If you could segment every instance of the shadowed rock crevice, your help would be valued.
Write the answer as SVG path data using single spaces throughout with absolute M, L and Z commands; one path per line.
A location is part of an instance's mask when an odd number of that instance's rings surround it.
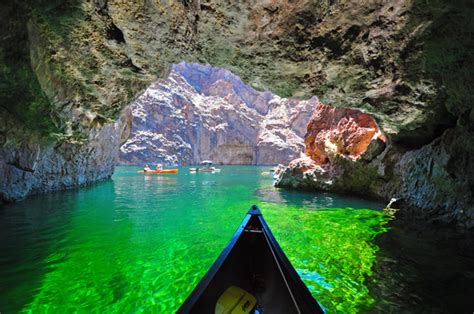
M 107 31 L 107 38 L 110 39 L 114 40 L 118 43 L 121 44 L 125 43 L 125 39 L 123 33 L 115 24 L 112 23 L 108 26 Z

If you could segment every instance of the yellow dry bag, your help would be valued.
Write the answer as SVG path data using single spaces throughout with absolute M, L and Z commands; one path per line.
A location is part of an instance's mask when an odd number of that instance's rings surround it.
M 219 298 L 215 308 L 215 314 L 247 314 L 251 312 L 254 308 L 256 304 L 256 298 L 252 295 L 246 291 L 238 287 L 234 286 L 230 286 Z

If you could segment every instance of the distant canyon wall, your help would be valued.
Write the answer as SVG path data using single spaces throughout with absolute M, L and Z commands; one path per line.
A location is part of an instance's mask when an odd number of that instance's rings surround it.
M 269 92 L 260 92 L 244 84 L 240 78 L 227 70 L 206 65 L 192 64 L 184 62 L 173 66 L 169 78 L 152 84 L 131 106 L 133 117 L 131 136 L 121 148 L 120 162 L 134 164 L 154 163 L 175 164 L 196 164 L 209 159 L 219 164 L 276 164 L 297 158 L 304 150 L 304 137 L 309 120 L 318 101 L 316 97 L 306 100 L 281 98 Z

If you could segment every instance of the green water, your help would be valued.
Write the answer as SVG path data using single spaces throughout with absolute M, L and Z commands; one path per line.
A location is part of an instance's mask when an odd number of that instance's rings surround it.
M 380 211 L 381 204 L 326 194 L 309 194 L 274 189 L 267 167 L 228 166 L 218 174 L 200 173 L 191 175 L 186 168 L 181 168 L 179 175 L 145 176 L 136 173 L 137 167 L 119 167 L 112 179 L 88 188 L 35 197 L 19 203 L 5 206 L 0 210 L 0 313 L 18 312 L 63 313 L 71 312 L 172 313 L 179 307 L 228 242 L 250 206 L 258 204 L 275 236 L 302 278 L 318 301 L 330 312 L 352 312 L 368 310 L 376 301 L 365 283 L 371 275 L 378 248 L 373 239 L 386 230 L 387 217 Z

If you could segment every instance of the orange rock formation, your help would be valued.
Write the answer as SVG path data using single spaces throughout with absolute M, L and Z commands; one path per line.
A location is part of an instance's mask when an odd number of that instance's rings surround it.
M 328 106 L 319 102 L 307 127 L 307 132 L 305 138 L 306 154 L 319 165 L 328 164 L 334 156 L 341 155 L 356 161 L 367 149 L 372 140 L 380 140 L 386 143 L 386 138 L 380 130 L 374 118 L 370 115 L 359 110 L 347 108 L 339 108 Z

